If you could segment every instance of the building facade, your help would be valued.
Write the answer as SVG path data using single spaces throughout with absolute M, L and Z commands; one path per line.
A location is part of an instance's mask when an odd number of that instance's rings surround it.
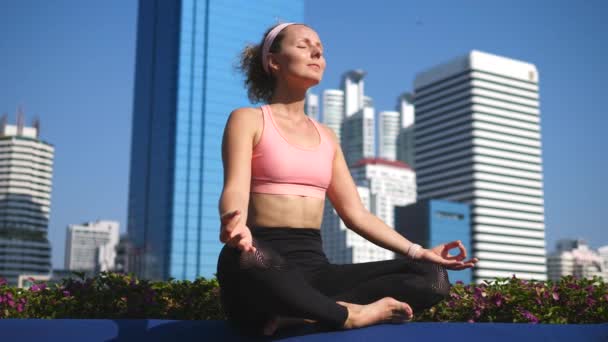
M 342 124 L 341 144 L 346 162 L 349 167 L 360 160 L 366 158 L 371 158 L 376 155 L 375 146 L 375 112 L 373 107 L 364 107 L 354 114 L 345 118 Z
M 395 208 L 395 222 L 396 230 L 409 240 L 419 244 L 424 248 L 430 249 L 441 244 L 453 241 L 460 240 L 467 250 L 470 250 L 471 245 L 470 240 L 471 235 L 470 214 L 469 206 L 467 204 L 438 200 L 424 200 L 405 206 L 400 206 Z M 471 273 L 471 269 L 459 270 L 461 271 L 448 270 L 448 276 L 451 283 L 461 281 L 468 285 L 472 280 Z M 460 252 L 456 249 L 450 251 L 451 255 L 456 255 Z
M 377 158 L 367 158 L 352 165 L 350 171 L 358 190 L 359 195 L 363 204 L 367 209 L 390 227 L 395 228 L 394 210 L 395 206 L 403 206 L 416 201 L 415 174 L 405 163 Z M 393 259 L 396 255 L 392 252 L 376 245 L 347 228 L 336 212 L 329 201 L 326 201 L 322 229 L 322 234 L 324 249 L 330 261 L 337 263 L 354 263 Z
M 557 247 L 555 252 L 548 256 L 547 260 L 548 272 L 548 279 L 555 281 L 559 281 L 561 277 L 569 275 L 575 276 L 579 278 L 591 278 L 598 276 L 608 283 L 608 268 L 606 267 L 608 263 L 608 256 L 600 252 L 606 251 L 606 246 L 599 251 L 592 250 L 584 240 L 578 239 L 562 239 L 557 242 Z
M 216 271 L 218 255 L 222 245 L 218 237 L 219 222 L 218 203 L 223 184 L 221 145 L 224 126 L 229 115 L 235 108 L 251 105 L 247 99 L 242 77 L 235 77 L 234 63 L 246 45 L 259 42 L 267 28 L 277 23 L 277 20 L 301 22 L 304 16 L 303 1 L 268 1 L 262 6 L 255 2 L 240 0 L 221 1 L 217 0 L 143 1 L 139 1 L 137 39 L 128 211 L 128 232 L 134 255 L 133 259 L 138 261 L 134 271 L 140 277 L 153 280 L 165 280 L 169 278 L 193 280 L 199 276 L 212 277 Z
M 8 125 L 6 115 L 0 121 L 0 278 L 5 278 L 10 285 L 17 286 L 21 275 L 27 275 L 44 277 L 50 275 L 51 267 L 51 248 L 48 238 L 48 224 L 50 216 L 52 182 L 54 155 L 54 146 L 40 139 L 38 122 L 30 127 L 23 125 L 23 115 L 19 113 L 17 125 Z
M 115 270 L 115 268 L 119 238 L 119 223 L 115 221 L 99 220 L 97 221 L 69 225 L 66 232 L 65 257 L 65 269 L 73 271 L 85 271 L 94 272 Z
M 480 259 L 473 271 L 473 281 L 516 275 L 520 278 L 546 280 L 546 265 L 544 207 L 540 123 L 538 72 L 533 64 L 477 51 L 473 51 L 466 55 L 418 74 L 414 82 L 415 128 L 415 162 L 417 174 L 419 199 L 441 199 L 471 204 L 472 254 Z

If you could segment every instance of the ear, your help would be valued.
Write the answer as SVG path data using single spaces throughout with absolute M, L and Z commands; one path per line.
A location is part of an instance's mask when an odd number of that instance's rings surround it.
M 279 64 L 275 58 L 275 56 L 273 53 L 269 53 L 268 58 L 268 65 L 269 71 L 272 75 L 273 70 L 275 72 L 279 70 L 280 67 Z

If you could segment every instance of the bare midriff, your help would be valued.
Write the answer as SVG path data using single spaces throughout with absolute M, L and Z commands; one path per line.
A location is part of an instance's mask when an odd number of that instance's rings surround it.
M 249 205 L 247 219 L 247 226 L 251 228 L 256 226 L 273 227 L 308 228 L 320 228 L 323 216 L 324 205 L 325 201 L 319 198 L 294 195 L 286 195 L 255 193 L 250 193 Z

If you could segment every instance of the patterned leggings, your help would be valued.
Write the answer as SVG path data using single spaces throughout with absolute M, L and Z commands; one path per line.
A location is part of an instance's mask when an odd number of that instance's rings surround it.
M 391 297 L 409 304 L 415 312 L 428 308 L 448 296 L 450 285 L 445 268 L 432 263 L 401 259 L 353 264 L 338 265 L 329 263 L 322 249 L 320 229 L 304 228 L 255 227 L 251 230 L 258 253 L 242 253 L 236 248 L 224 246 L 219 256 L 217 277 L 220 285 L 222 306 L 230 322 L 244 333 L 256 335 L 260 334 L 266 321 L 276 316 L 311 319 L 317 321 L 322 327 L 330 329 L 342 327 L 348 316 L 347 309 L 335 301 L 343 301 L 358 304 L 368 304 L 385 297 Z

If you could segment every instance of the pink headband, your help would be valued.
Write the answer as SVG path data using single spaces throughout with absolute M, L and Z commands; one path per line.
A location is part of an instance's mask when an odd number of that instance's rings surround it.
M 268 63 L 268 56 L 270 48 L 273 42 L 276 37 L 284 28 L 288 26 L 297 23 L 290 22 L 288 23 L 283 23 L 276 26 L 268 33 L 264 40 L 262 48 L 262 61 L 265 72 L 269 74 Z

